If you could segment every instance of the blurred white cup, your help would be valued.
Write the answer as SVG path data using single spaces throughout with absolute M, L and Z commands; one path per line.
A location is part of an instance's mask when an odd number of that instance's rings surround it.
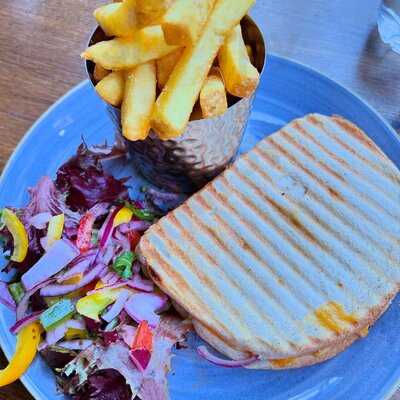
M 380 9 L 378 20 L 378 27 L 379 33 L 383 42 L 391 46 L 391 47 L 395 52 L 400 53 L 400 0 L 383 0 Z

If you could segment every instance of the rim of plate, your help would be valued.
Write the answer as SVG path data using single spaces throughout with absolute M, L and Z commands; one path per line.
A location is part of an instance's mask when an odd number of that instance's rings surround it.
M 290 64 L 294 67 L 317 76 L 324 81 L 334 85 L 343 92 L 351 96 L 357 101 L 359 105 L 367 109 L 374 118 L 384 125 L 394 140 L 400 143 L 400 136 L 384 117 L 366 100 L 352 90 L 317 69 L 296 60 L 272 52 L 268 54 L 266 65 L 272 59 Z M 31 135 L 38 125 L 59 105 L 67 98 L 85 86 L 91 84 L 89 80 L 85 79 L 70 89 L 50 106 L 44 113 L 39 116 L 22 137 L 7 161 L 0 176 L 0 185 L 2 185 L 3 180 L 17 154 L 23 147 L 26 141 Z M 383 392 L 383 400 L 389 400 L 400 388 L 400 367 L 397 376 L 384 383 L 381 389 L 381 393 Z M 20 379 L 24 386 L 36 400 L 44 400 L 41 391 L 37 385 L 29 375 L 29 369 Z M 12 354 L 7 348 L 5 338 L 0 334 L 0 346 L 7 359 L 10 360 Z M 265 80 L 266 74 L 263 77 Z

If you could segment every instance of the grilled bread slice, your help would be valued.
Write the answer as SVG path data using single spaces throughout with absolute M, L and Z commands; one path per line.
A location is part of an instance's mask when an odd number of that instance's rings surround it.
M 397 294 L 400 284 L 400 171 L 360 129 L 341 117 L 312 114 L 296 120 L 265 139 L 204 188 L 149 229 L 136 249 L 154 281 L 191 315 L 200 336 L 229 357 L 239 359 L 245 355 L 257 354 L 261 360 L 260 367 L 269 368 L 268 360 L 294 358 L 312 354 L 327 348 L 341 348 L 366 327 L 372 324 Z

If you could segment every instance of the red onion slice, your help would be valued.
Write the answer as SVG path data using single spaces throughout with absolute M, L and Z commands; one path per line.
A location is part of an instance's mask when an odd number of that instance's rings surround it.
M 10 332 L 13 334 L 17 334 L 21 329 L 33 322 L 39 319 L 41 314 L 44 312 L 42 311 L 37 311 L 19 320 L 10 328 Z
M 113 232 L 114 228 L 113 224 L 115 217 L 118 212 L 122 207 L 122 205 L 117 207 L 112 208 L 105 221 L 99 231 L 98 235 L 100 239 L 98 249 L 93 263 L 97 263 L 102 257 L 101 254 L 103 250 L 108 244 Z M 104 264 L 108 265 L 108 262 Z
M 17 321 L 25 317 L 29 306 L 29 301 L 30 297 L 34 294 L 40 289 L 54 282 L 56 280 L 53 278 L 40 283 L 30 290 L 26 292 L 17 306 L 16 313 L 16 315 Z
M 168 297 L 162 294 L 150 293 L 138 293 L 132 295 L 125 305 L 124 309 L 132 319 L 139 323 L 144 320 L 148 320 L 147 321 L 151 327 L 155 327 L 158 325 L 160 318 L 155 312 L 165 307 L 167 303 Z
M 119 281 L 119 282 L 111 284 L 108 284 L 104 286 L 100 287 L 96 289 L 91 290 L 86 293 L 87 295 L 91 295 L 96 293 L 100 293 L 103 291 L 120 288 L 126 286 L 126 282 L 123 282 Z
M 82 321 L 74 320 L 68 320 L 48 332 L 47 332 L 45 340 L 41 342 L 38 348 L 40 351 L 47 347 L 52 345 L 56 343 L 64 337 L 66 333 L 69 328 L 82 330 L 87 329 L 85 325 Z
M 46 335 L 46 339 L 41 342 L 38 347 L 38 350 L 41 351 L 45 348 L 47 347 L 55 344 L 63 338 L 68 328 L 66 322 L 49 331 Z
M 37 229 L 45 229 L 47 224 L 51 218 L 52 216 L 50 212 L 43 212 L 37 214 L 28 219 L 28 224 L 36 228 Z
M 115 284 L 119 282 L 120 278 L 118 274 L 114 273 L 113 274 L 109 279 L 108 283 L 111 284 Z
M 138 262 L 137 260 L 133 262 L 132 269 L 133 274 L 135 274 L 139 273 L 141 269 L 141 265 L 139 261 Z
M 94 205 L 94 206 L 89 209 L 89 211 L 95 218 L 96 219 L 103 215 L 107 214 L 109 206 L 109 204 L 105 202 L 101 202 Z
M 86 325 L 85 324 L 82 320 L 71 319 L 64 322 L 67 329 L 69 328 L 73 329 L 84 330 L 86 329 Z
M 113 276 L 113 272 L 111 271 L 110 270 L 107 274 L 106 273 L 102 279 L 102 282 L 105 284 L 109 284 L 109 279 Z
M 100 252 L 99 253 L 98 259 L 103 261 L 102 262 L 106 265 L 109 265 L 112 260 L 114 256 L 114 246 L 110 245 L 108 246 L 107 246 Z
M 99 234 L 99 236 L 101 232 L 99 247 L 101 249 L 106 246 L 112 234 L 114 227 L 113 225 L 115 217 L 118 212 L 122 207 L 123 206 L 118 206 L 120 207 L 116 207 L 112 212 L 111 211 L 105 222 L 100 230 Z
M 38 262 L 34 265 L 24 274 L 22 276 L 21 280 L 26 290 L 28 291 L 47 279 L 56 274 L 69 264 L 74 258 L 78 256 L 79 252 L 77 248 L 73 244 L 66 240 L 61 239 L 55 242 L 47 252 L 40 258 Z
M 126 280 L 120 280 L 120 277 L 118 276 L 118 280 L 114 283 L 114 279 L 110 279 L 108 283 L 103 286 L 99 288 L 88 291 L 86 295 L 89 295 L 101 292 L 105 290 L 115 289 L 126 286 L 139 291 L 150 293 L 154 291 L 154 285 L 152 281 L 142 278 L 139 274 L 135 274 L 132 279 Z M 102 281 L 106 280 L 102 277 Z M 105 277 L 107 277 L 107 273 Z
M 98 232 L 98 237 L 101 239 L 104 235 L 106 229 L 109 225 L 109 223 L 114 211 L 115 211 L 115 207 L 112 207 L 110 210 L 110 211 L 105 220 L 100 228 Z
M 123 234 L 125 234 L 130 231 L 144 231 L 148 229 L 151 225 L 149 222 L 141 220 L 135 220 L 127 223 L 121 224 L 118 228 L 119 231 Z
M 75 258 L 71 264 L 68 270 L 57 277 L 57 283 L 61 283 L 79 274 L 84 273 L 88 269 L 92 262 L 97 252 L 92 250 L 82 254 Z
M 99 263 L 76 284 L 69 284 L 65 285 L 59 284 L 52 284 L 45 287 L 40 292 L 42 296 L 62 296 L 82 288 L 97 278 L 101 276 L 103 272 L 107 271 L 107 267 L 103 264 Z
M 214 364 L 220 366 L 229 368 L 233 368 L 242 367 L 253 363 L 258 360 L 258 356 L 252 356 L 245 359 L 239 360 L 233 360 L 223 359 L 216 356 L 210 353 L 208 349 L 204 346 L 199 346 L 197 349 L 197 353 L 202 357 Z
M 72 340 L 60 342 L 58 344 L 59 347 L 61 347 L 72 350 L 85 350 L 93 344 L 93 340 L 87 339 L 82 339 L 80 340 Z
M 117 230 L 115 230 L 114 234 L 114 238 L 113 242 L 122 247 L 122 251 L 127 252 L 131 250 L 131 245 L 129 240 L 127 237 Z
M 127 286 L 133 289 L 138 290 L 145 292 L 151 293 L 154 289 L 154 285 L 152 281 L 142 278 L 139 274 L 135 274 L 132 279 L 126 280 L 120 280 L 120 277 L 118 275 L 118 281 L 114 282 L 115 279 L 110 279 L 107 284 L 101 287 L 87 292 L 87 295 L 98 293 L 104 290 L 115 289 L 122 287 Z M 106 280 L 108 272 L 103 279 L 102 277 L 102 281 Z
M 131 279 L 126 282 L 127 286 L 128 286 L 134 289 L 140 290 L 144 292 L 153 292 L 154 288 L 154 285 L 152 281 L 144 279 L 137 273 L 135 273 Z
M 39 241 L 42 248 L 45 250 L 47 249 L 47 236 L 42 236 L 44 237 L 41 237 Z
M 10 310 L 15 311 L 16 309 L 16 304 L 8 289 L 8 285 L 6 282 L 0 281 L 0 303 L 4 305 L 10 309 Z
M 120 276 L 114 272 L 113 271 L 109 271 L 102 279 L 102 281 L 104 284 L 111 285 L 116 283 L 120 280 Z
M 110 308 L 101 318 L 107 322 L 109 322 L 118 316 L 123 309 L 131 294 L 126 290 L 120 292 L 117 299 L 113 305 Z

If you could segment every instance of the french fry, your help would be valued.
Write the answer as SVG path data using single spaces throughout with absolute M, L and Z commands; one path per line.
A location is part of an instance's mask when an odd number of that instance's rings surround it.
M 171 73 L 174 68 L 182 55 L 182 49 L 180 48 L 155 61 L 156 62 L 157 72 L 157 80 L 158 86 L 161 90 L 163 88 L 168 80 Z
M 136 12 L 135 10 L 136 0 L 124 0 L 123 2 L 113 3 L 102 6 L 96 9 L 93 14 L 98 23 L 106 35 L 108 36 L 127 37 L 132 36 L 137 26 L 136 19 Z
M 218 55 L 219 64 L 225 84 L 226 90 L 231 94 L 238 97 L 249 97 L 255 90 L 259 81 L 259 74 L 256 68 L 251 63 L 243 39 L 240 25 L 237 25 L 228 36 Z
M 85 59 L 90 60 L 100 65 L 106 69 L 115 70 L 126 69 L 130 69 L 138 65 L 164 56 L 177 49 L 177 46 L 171 46 L 166 44 L 161 26 L 157 25 L 144 28 L 136 32 L 135 36 L 131 38 L 117 38 L 110 40 L 97 43 L 89 47 L 81 56 Z
M 200 106 L 199 102 L 196 102 L 193 109 L 191 114 L 190 117 L 190 121 L 199 120 L 203 119 L 202 111 Z
M 174 3 L 174 0 L 136 0 L 136 8 L 137 12 L 145 14 L 152 14 L 158 16 L 159 16 L 165 13 L 168 8 Z
M 205 118 L 212 118 L 220 115 L 224 113 L 228 108 L 227 104 L 227 100 L 225 88 L 223 80 L 220 73 L 219 68 L 213 67 L 210 72 L 204 83 L 202 88 L 200 92 L 200 104 L 202 112 L 202 116 Z
M 96 84 L 95 88 L 97 92 L 105 101 L 114 106 L 119 106 L 121 103 L 123 98 L 125 82 L 124 72 L 120 71 L 113 71 Z
M 224 41 L 225 37 L 247 12 L 255 0 L 217 0 L 213 10 L 197 43 L 192 47 L 187 47 L 156 102 L 152 118 L 152 126 L 161 138 L 165 140 L 179 136 L 184 131 L 195 103 L 215 57 Z
M 156 97 L 156 69 L 154 61 L 150 61 L 135 68 L 127 72 L 126 78 L 124 98 L 122 104 L 121 111 L 122 133 L 129 140 L 144 140 L 148 135 L 150 128 L 150 120 Z
M 161 19 L 169 7 L 173 4 L 174 0 L 136 0 L 136 9 L 138 21 L 138 26 L 143 27 L 151 25 L 160 24 Z
M 97 64 L 96 64 L 94 68 L 93 76 L 94 78 L 97 82 L 101 80 L 110 73 L 110 71 L 105 69 L 101 66 Z
M 193 46 L 200 35 L 214 4 L 215 0 L 176 0 L 174 4 L 169 8 L 162 18 L 161 24 L 163 29 L 166 42 L 171 45 L 189 46 Z
M 252 48 L 250 45 L 246 44 L 246 50 L 249 57 L 251 63 L 254 65 L 254 56 Z
M 157 15 L 159 14 L 149 14 L 138 12 L 137 13 L 137 18 L 138 28 L 142 28 L 154 25 L 158 25 L 161 23 L 161 19 L 163 14 Z

